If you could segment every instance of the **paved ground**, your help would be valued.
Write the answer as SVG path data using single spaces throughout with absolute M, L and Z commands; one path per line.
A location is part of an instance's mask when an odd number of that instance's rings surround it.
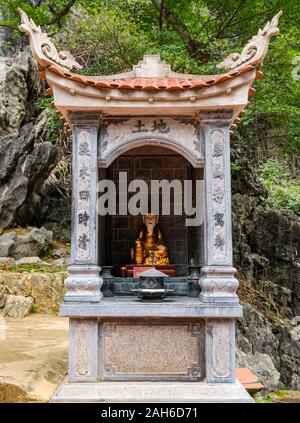
M 10 402 L 47 401 L 54 391 L 57 385 L 64 377 L 66 373 L 68 339 L 67 335 L 68 327 L 68 319 L 59 317 L 53 315 L 31 314 L 30 316 L 20 319 L 5 318 L 5 320 L 1 320 L 0 343 L 0 402 Z

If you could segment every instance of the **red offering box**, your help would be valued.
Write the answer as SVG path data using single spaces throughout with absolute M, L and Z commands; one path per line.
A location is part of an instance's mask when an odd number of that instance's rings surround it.
M 164 273 L 169 276 L 174 277 L 176 276 L 175 267 L 175 265 L 136 265 L 133 264 L 124 266 L 127 269 L 124 269 L 124 277 L 131 277 L 138 278 L 140 273 L 149 269 L 154 268 Z

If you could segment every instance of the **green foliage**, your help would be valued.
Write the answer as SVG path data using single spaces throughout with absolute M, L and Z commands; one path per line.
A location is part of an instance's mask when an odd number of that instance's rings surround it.
M 261 165 L 259 169 L 259 172 L 263 180 L 266 185 L 275 183 L 279 183 L 288 176 L 289 172 L 288 168 L 286 164 L 278 161 L 278 160 L 271 158 Z
M 290 402 L 285 400 L 289 399 L 288 398 L 288 392 L 286 392 L 287 387 L 285 387 L 281 390 L 280 390 L 269 392 L 266 395 L 262 396 L 254 396 L 254 399 L 256 403 L 271 403 Z
M 40 271 L 38 272 L 48 271 L 49 267 L 50 266 L 46 264 L 32 263 L 33 264 L 19 265 L 15 266 L 10 269 L 10 271 L 15 272 L 25 271 L 26 272 L 31 272 L 29 273 Z
M 262 397 L 254 397 L 255 403 L 272 403 L 276 402 L 270 395 L 266 395 Z
M 34 273 L 38 272 L 49 273 L 66 272 L 66 268 L 65 267 L 59 268 L 50 267 L 50 264 L 40 263 L 35 263 L 31 264 L 14 266 L 9 269 L 9 271 L 16 273 Z
M 268 206 L 279 208 L 284 208 L 289 209 L 300 215 L 300 179 L 289 180 L 290 175 L 288 165 L 275 159 L 269 159 L 259 167 L 258 171 L 262 182 L 268 193 L 268 196 L 265 202 Z
M 237 164 L 239 163 L 233 162 L 231 164 L 231 171 L 236 172 L 240 171 L 241 169 L 241 165 Z
M 37 304 L 33 303 L 31 307 L 31 313 L 37 313 L 38 312 L 38 308 Z
M 46 117 L 46 122 L 43 128 L 43 136 L 45 140 L 54 143 L 56 142 L 59 136 L 60 131 L 63 129 L 63 125 L 55 109 L 52 107 L 51 102 L 53 101 L 53 97 L 42 97 L 37 101 L 36 105 L 39 110 L 44 112 Z

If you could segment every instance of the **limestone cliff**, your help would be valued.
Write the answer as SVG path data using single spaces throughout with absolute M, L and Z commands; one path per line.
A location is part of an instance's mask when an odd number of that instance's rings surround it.
M 42 136 L 43 126 L 46 122 L 44 114 L 40 114 L 36 106 L 37 100 L 42 93 L 42 87 L 38 80 L 37 69 L 30 56 L 29 52 L 25 49 L 24 51 L 18 51 L 12 58 L 0 58 L 1 77 L 0 84 L 0 209 L 0 233 L 6 228 L 15 224 L 23 225 L 32 222 L 37 224 L 37 217 L 41 202 L 40 190 L 45 180 L 57 163 L 60 156 L 60 151 Z
M 237 324 L 237 359 L 239 366 L 251 368 L 260 377 L 268 389 L 273 389 L 279 386 L 287 385 L 294 389 L 300 390 L 300 371 L 299 367 L 300 353 L 300 327 L 296 322 L 295 316 L 300 316 L 300 217 L 288 210 L 269 209 L 259 204 L 259 198 L 266 195 L 263 188 L 258 179 L 255 170 L 255 158 L 250 161 L 246 154 L 238 158 L 241 165 L 238 175 L 233 175 L 233 243 L 234 265 L 239 271 L 239 278 L 240 284 L 239 295 L 244 303 L 244 316 Z M 231 152 L 236 159 L 236 151 Z

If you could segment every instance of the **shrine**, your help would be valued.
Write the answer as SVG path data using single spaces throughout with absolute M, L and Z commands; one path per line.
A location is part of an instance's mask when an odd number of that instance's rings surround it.
M 225 71 L 216 75 L 193 75 L 176 73 L 157 55 L 147 55 L 128 72 L 116 75 L 86 76 L 71 71 L 82 68 L 68 52 L 59 52 L 44 32 L 20 9 L 22 23 L 19 29 L 29 35 L 32 53 L 38 64 L 41 76 L 49 85 L 47 93 L 55 98 L 53 103 L 72 138 L 72 255 L 65 286 L 67 291 L 59 312 L 70 319 L 69 338 L 69 375 L 52 398 L 54 402 L 252 402 L 251 397 L 236 379 L 235 366 L 235 320 L 243 315 L 237 294 L 238 282 L 232 260 L 231 188 L 230 163 L 230 134 L 236 127 L 251 95 L 256 94 L 252 84 L 263 75 L 261 69 L 271 37 L 280 33 L 277 26 L 281 11 L 251 39 L 241 52 L 231 54 L 217 67 Z M 174 183 L 169 207 L 153 209 L 154 198 L 148 193 L 143 196 L 149 207 L 143 210 L 132 199 L 133 187 L 139 185 L 141 194 L 153 180 L 165 180 Z M 139 273 L 154 268 L 162 279 L 168 295 L 160 300 L 138 298 L 135 292 L 140 286 Z M 102 213 L 99 207 L 101 181 L 105 181 L 117 191 L 113 213 Z M 190 206 L 182 207 L 180 201 L 188 186 L 187 181 L 191 181 Z M 193 224 L 191 208 L 199 217 Z M 127 190 L 121 189 L 125 177 Z M 159 194 L 158 198 L 164 202 L 166 196 Z

